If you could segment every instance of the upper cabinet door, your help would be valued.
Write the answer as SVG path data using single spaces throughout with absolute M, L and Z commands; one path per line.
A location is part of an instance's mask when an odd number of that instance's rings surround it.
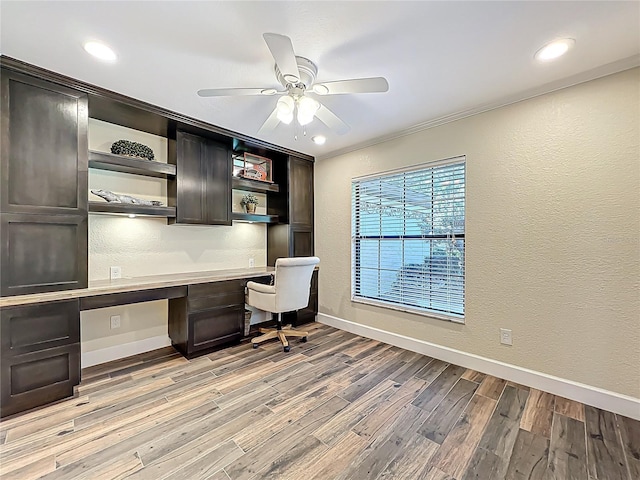
M 176 165 L 175 193 L 176 223 L 207 224 L 206 201 L 206 180 L 205 146 L 203 140 L 199 137 L 181 132 L 177 132 Z
M 313 163 L 309 161 L 293 157 L 289 157 L 289 223 L 293 226 L 313 227 L 313 212 L 314 208 L 313 201 Z
M 186 224 L 231 225 L 231 159 L 230 150 L 223 145 L 209 139 L 178 131 L 176 141 L 175 158 L 171 160 L 177 164 L 176 180 L 170 183 L 170 197 L 177 209 L 175 222 Z
M 63 214 L 75 214 L 86 215 L 87 210 L 88 102 L 86 95 L 65 87 L 3 69 L 1 83 L 2 101 L 1 181 L 0 209 L 6 213 Z
M 207 223 L 213 225 L 232 225 L 232 186 L 231 182 L 232 172 L 232 164 L 231 151 L 223 145 L 213 141 L 207 140 L 206 144 L 207 174 L 206 190 L 207 194 Z

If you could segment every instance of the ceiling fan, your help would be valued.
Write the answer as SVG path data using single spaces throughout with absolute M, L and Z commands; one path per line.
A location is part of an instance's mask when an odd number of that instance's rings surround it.
M 272 33 L 264 33 L 263 37 L 275 61 L 275 72 L 277 79 L 285 90 L 278 90 L 274 88 L 234 88 L 204 89 L 197 92 L 200 97 L 250 95 L 282 95 L 271 114 L 259 129 L 259 133 L 264 133 L 272 130 L 281 122 L 289 125 L 295 117 L 301 126 L 307 125 L 317 118 L 328 127 L 340 135 L 348 132 L 350 127 L 325 106 L 306 94 L 313 93 L 320 95 L 387 92 L 389 87 L 387 79 L 380 77 L 353 79 L 319 83 L 314 83 L 317 75 L 317 66 L 309 59 L 295 55 L 291 40 L 288 36 Z

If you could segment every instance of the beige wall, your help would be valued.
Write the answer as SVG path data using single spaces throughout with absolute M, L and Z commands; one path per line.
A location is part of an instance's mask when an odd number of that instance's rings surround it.
M 248 267 L 249 258 L 253 258 L 256 266 L 266 266 L 266 224 L 235 223 L 231 226 L 200 226 L 168 225 L 166 219 L 149 217 L 136 217 L 90 214 L 89 219 L 89 281 L 109 279 L 109 266 L 121 266 L 122 277 Z M 83 353 L 167 335 L 167 300 L 133 305 L 81 312 L 81 348 Z M 103 189 L 167 203 L 167 180 L 90 169 L 89 189 Z M 140 142 L 152 148 L 157 161 L 167 163 L 167 139 L 160 137 L 91 119 L 89 126 L 89 149 L 108 152 L 113 141 L 124 139 Z M 121 315 L 121 328 L 110 330 L 110 315 Z M 233 192 L 233 211 L 240 211 L 241 192 Z M 266 200 L 263 194 L 257 213 L 265 213 Z M 260 321 L 264 316 L 254 314 L 252 322 Z M 90 201 L 102 201 L 97 197 L 89 193 Z
M 320 312 L 363 324 L 623 394 L 640 398 L 640 242 L 640 68 L 631 70 L 318 162 L 315 169 L 316 215 L 316 251 L 323 265 L 319 288 Z M 466 264 L 466 325 L 350 302 L 350 182 L 353 177 L 465 154 L 467 159 Z M 499 345 L 500 327 L 513 329 L 513 347 Z

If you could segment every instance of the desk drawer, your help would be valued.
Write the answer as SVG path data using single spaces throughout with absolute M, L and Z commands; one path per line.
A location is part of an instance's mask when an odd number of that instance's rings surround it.
M 208 309 L 235 305 L 236 306 L 242 306 L 245 302 L 245 298 L 244 289 L 242 288 L 241 290 L 208 296 L 188 297 L 188 304 L 189 312 L 195 312 Z
M 245 279 L 241 279 L 237 280 L 233 280 L 190 285 L 188 287 L 188 296 L 191 298 L 212 296 L 230 294 L 241 292 L 243 293 L 247 280 Z
M 80 341 L 79 334 L 80 325 L 79 304 L 78 300 L 5 308 L 0 313 L 0 341 L 1 355 L 3 359 L 40 350 L 77 343 Z

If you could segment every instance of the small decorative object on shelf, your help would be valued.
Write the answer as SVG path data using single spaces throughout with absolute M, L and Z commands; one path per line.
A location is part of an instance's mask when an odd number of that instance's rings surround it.
M 101 190 L 102 189 L 96 190 L 92 189 L 91 193 L 104 199 L 110 203 L 122 203 L 138 205 L 155 206 L 161 206 L 164 204 L 162 202 L 153 200 L 145 200 L 136 198 L 128 195 L 122 194 L 117 194 L 113 192 L 109 191 Z
M 267 158 L 245 152 L 243 157 L 237 156 L 234 157 L 234 175 L 248 179 L 260 181 L 269 183 L 273 183 L 272 178 L 272 161 Z
M 136 157 L 139 158 L 144 158 L 153 161 L 155 157 L 151 148 L 140 143 L 126 140 L 118 140 L 111 145 L 111 153 L 119 155 Z
M 252 194 L 247 194 L 242 197 L 241 204 L 245 209 L 246 213 L 255 213 L 256 206 L 259 204 L 258 200 L 256 196 Z

